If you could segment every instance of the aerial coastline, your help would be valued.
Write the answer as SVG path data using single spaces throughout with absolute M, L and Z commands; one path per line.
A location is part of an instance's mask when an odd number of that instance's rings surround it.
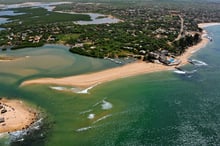
M 21 0 L 3 0 L 0 6 L 0 124 L 0 146 L 52 146 L 87 145 L 91 146 L 104 145 L 220 145 L 220 139 L 218 135 L 220 128 L 219 104 L 220 72 L 219 42 L 220 32 L 220 2 L 207 0 L 199 1 L 182 0 L 174 1 L 140 1 L 136 0 L 128 1 L 123 0 L 111 1 L 102 0 L 96 1 L 83 0 L 67 2 L 37 2 Z
M 220 22 L 214 22 L 212 23 L 202 23 L 198 24 L 198 27 L 203 28 L 209 27 L 212 26 L 220 25 Z
M 67 77 L 59 78 L 44 78 L 25 81 L 20 85 L 23 86 L 34 84 L 47 84 L 64 85 L 69 86 L 84 87 L 88 87 L 93 85 L 102 83 L 114 80 L 121 78 L 143 74 L 155 72 L 170 70 L 174 70 L 176 66 L 168 66 L 160 64 L 152 63 L 147 63 L 142 61 L 138 61 L 133 63 L 111 69 L 109 69 L 102 71 L 94 73 L 79 75 Z M 191 57 L 193 53 L 206 46 L 206 45 L 209 41 L 209 40 L 206 36 L 206 31 L 203 31 L 202 40 L 197 44 L 193 46 L 188 48 L 181 56 L 175 57 L 181 61 L 181 63 L 177 66 L 182 66 L 187 64 L 188 62 L 189 57 Z M 207 26 L 214 25 L 215 23 L 214 24 L 210 23 L 205 23 L 207 24 L 199 24 L 200 27 L 203 28 Z
M 37 117 L 37 112 L 33 109 L 28 107 L 23 101 L 17 100 L 12 100 L 5 98 L 1 98 L 0 101 L 0 108 L 1 112 L 0 119 L 0 133 L 11 132 L 17 131 L 19 130 L 23 130 L 27 128 L 36 121 Z

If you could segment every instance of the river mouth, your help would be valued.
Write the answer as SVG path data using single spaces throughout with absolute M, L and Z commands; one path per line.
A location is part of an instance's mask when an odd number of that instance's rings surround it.
M 68 48 L 61 45 L 47 45 L 37 48 L 28 48 L 21 50 L 3 52 L 6 54 L 24 57 L 20 60 L 5 62 L 0 62 L 0 96 L 17 97 L 22 100 L 27 100 L 44 109 L 49 118 L 49 122 L 40 122 L 43 126 L 35 125 L 31 133 L 19 138 L 11 143 L 8 136 L 3 136 L 0 140 L 0 145 L 5 146 L 58 146 L 81 145 L 186 145 L 220 145 L 219 133 L 220 129 L 219 124 L 220 120 L 219 111 L 220 96 L 219 92 L 220 84 L 220 80 L 219 76 L 220 72 L 219 47 L 220 45 L 218 41 L 220 35 L 219 26 L 207 28 L 214 35 L 213 41 L 192 58 L 199 60 L 200 64 L 196 66 L 188 65 L 183 68 L 189 72 L 196 68 L 196 72 L 190 73 L 190 76 L 183 74 L 178 74 L 171 72 L 164 72 L 122 79 L 97 86 L 88 91 L 91 94 L 78 94 L 71 92 L 60 92 L 50 88 L 52 85 L 36 85 L 24 87 L 18 87 L 23 80 L 44 77 L 59 77 L 93 72 L 114 67 L 118 65 L 108 60 L 98 59 L 91 58 L 69 53 Z M 26 133 L 17 131 L 15 134 Z M 200 62 L 204 61 L 207 65 Z
M 169 145 L 173 145 L 193 143 L 193 145 L 204 144 L 208 141 L 213 144 L 219 144 L 218 139 L 215 134 L 220 130 L 217 124 L 219 119 L 219 90 L 220 84 L 219 77 L 219 47 L 219 43 L 215 41 L 215 37 L 219 39 L 219 27 L 211 27 L 207 30 L 214 33 L 214 41 L 205 48 L 198 52 L 192 59 L 196 60 L 201 64 L 191 65 L 187 65 L 182 69 L 189 71 L 196 69 L 197 71 L 188 75 L 176 74 L 171 71 L 151 74 L 122 79 L 115 81 L 99 85 L 89 90 L 89 94 L 79 94 L 72 92 L 62 92 L 55 90 L 49 85 L 33 85 L 25 87 L 19 87 L 20 83 L 25 80 L 42 77 L 58 77 L 75 74 L 89 73 L 117 66 L 114 62 L 104 59 L 96 59 L 69 53 L 67 47 L 58 45 L 47 45 L 37 48 L 30 48 L 13 51 L 5 51 L 6 55 L 29 56 L 27 59 L 8 62 L 0 62 L 0 83 L 1 87 L 0 96 L 14 97 L 16 95 L 22 100 L 27 100 L 44 109 L 45 109 L 51 122 L 40 129 L 40 131 L 31 133 L 30 139 L 22 138 L 18 141 L 13 143 L 9 143 L 9 138 L 1 139 L 0 144 L 4 146 L 25 146 L 68 146 L 72 144 L 77 145 L 106 145 L 106 143 L 115 143 L 119 142 L 128 145 L 154 144 L 159 145 L 164 144 Z M 33 72 L 26 72 L 26 74 L 18 73 L 28 69 L 36 70 Z M 214 133 L 210 133 L 203 129 L 197 130 L 202 127 L 208 128 Z M 31 139 L 32 136 L 37 139 Z M 158 141 L 158 137 L 162 138 Z

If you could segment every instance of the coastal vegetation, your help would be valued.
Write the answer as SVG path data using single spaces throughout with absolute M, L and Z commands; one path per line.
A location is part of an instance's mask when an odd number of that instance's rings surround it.
M 150 61 L 157 59 L 151 55 L 152 53 L 158 56 L 177 56 L 183 53 L 188 47 L 198 43 L 201 39 L 202 28 L 198 28 L 197 23 L 204 22 L 216 21 L 220 19 L 219 17 L 215 17 L 218 13 L 219 8 L 212 3 L 207 3 L 213 8 L 208 14 L 206 10 L 209 9 L 202 3 L 195 7 L 195 3 L 186 4 L 179 2 L 175 2 L 168 6 L 169 2 L 150 2 L 142 1 L 133 5 L 127 4 L 126 6 L 122 0 L 121 2 L 101 3 L 80 3 L 74 2 L 71 4 L 64 4 L 56 6 L 55 11 L 49 11 L 43 8 L 33 8 L 29 7 L 25 8 L 16 8 L 11 10 L 21 15 L 9 16 L 1 16 L 10 19 L 9 23 L 1 24 L 0 26 L 7 29 L 0 32 L 0 46 L 4 49 L 10 46 L 11 49 L 18 49 L 28 47 L 36 47 L 44 45 L 46 43 L 61 43 L 70 46 L 70 52 L 93 57 L 104 58 L 117 58 L 130 56 L 144 59 Z M 109 15 L 122 19 L 117 23 L 111 23 L 88 25 L 81 25 L 74 23 L 78 21 L 92 21 L 89 15 L 79 13 L 87 13 L 89 12 L 105 14 L 107 16 L 99 16 L 95 19 L 100 19 L 105 18 Z M 58 11 L 62 11 L 66 13 L 56 12 Z M 177 4 L 182 3 L 181 7 Z M 78 13 L 72 14 L 72 12 L 78 12 Z

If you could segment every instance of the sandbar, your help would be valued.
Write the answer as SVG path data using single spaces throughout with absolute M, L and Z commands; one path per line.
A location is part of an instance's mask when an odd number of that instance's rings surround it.
M 173 70 L 175 69 L 175 66 L 168 66 L 160 64 L 152 63 L 147 63 L 143 61 L 136 61 L 138 62 L 131 63 L 123 66 L 105 70 L 93 73 L 78 75 L 66 77 L 58 78 L 44 78 L 36 79 L 25 81 L 20 85 L 23 86 L 34 84 L 45 84 L 62 85 L 80 87 L 89 87 L 93 85 L 102 83 L 115 80 L 117 79 L 149 73 L 162 71 Z M 202 36 L 202 40 L 197 44 L 193 46 L 188 48 L 181 56 L 175 57 L 181 61 L 180 65 L 178 66 L 186 65 L 188 62 L 189 57 L 191 57 L 193 53 L 206 46 L 206 45 L 209 41 L 205 36 L 206 31 L 204 31 Z M 203 24 L 199 24 L 199 27 L 203 28 L 206 26 L 211 25 L 207 23 L 208 24 L 201 25 Z
M 37 115 L 36 111 L 31 108 L 28 107 L 23 101 L 17 100 L 10 100 L 5 98 L 1 98 L 0 101 L 0 133 L 11 132 L 28 128 L 30 125 L 36 121 Z

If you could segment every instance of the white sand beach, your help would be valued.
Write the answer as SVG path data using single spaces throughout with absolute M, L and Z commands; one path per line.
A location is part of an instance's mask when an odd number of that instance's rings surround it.
M 78 75 L 60 78 L 43 78 L 25 81 L 20 85 L 23 86 L 34 84 L 46 84 L 63 85 L 79 87 L 89 87 L 93 85 L 118 79 L 133 76 L 155 72 L 170 70 L 176 69 L 173 67 L 175 66 L 167 66 L 160 64 L 152 63 L 148 63 L 141 61 L 137 61 L 139 62 L 136 62 L 119 67 L 114 68 L 101 71 L 93 73 Z M 202 41 L 196 45 L 193 46 L 188 48 L 185 53 L 180 56 L 177 57 L 181 62 L 180 66 L 187 64 L 188 62 L 189 57 L 191 57 L 193 53 L 206 46 L 206 45 L 209 41 L 208 39 L 204 37 L 204 35 L 203 34 Z M 216 23 L 212 24 L 209 23 L 205 24 L 199 24 L 199 27 L 204 28 L 204 27 L 216 24 Z
M 24 129 L 29 127 L 36 119 L 36 112 L 32 109 L 28 107 L 27 106 L 26 104 L 21 101 L 17 100 L 10 100 L 5 98 L 1 98 L 0 103 L 0 113 L 1 111 L 0 118 L 0 133 L 9 132 L 11 132 Z

